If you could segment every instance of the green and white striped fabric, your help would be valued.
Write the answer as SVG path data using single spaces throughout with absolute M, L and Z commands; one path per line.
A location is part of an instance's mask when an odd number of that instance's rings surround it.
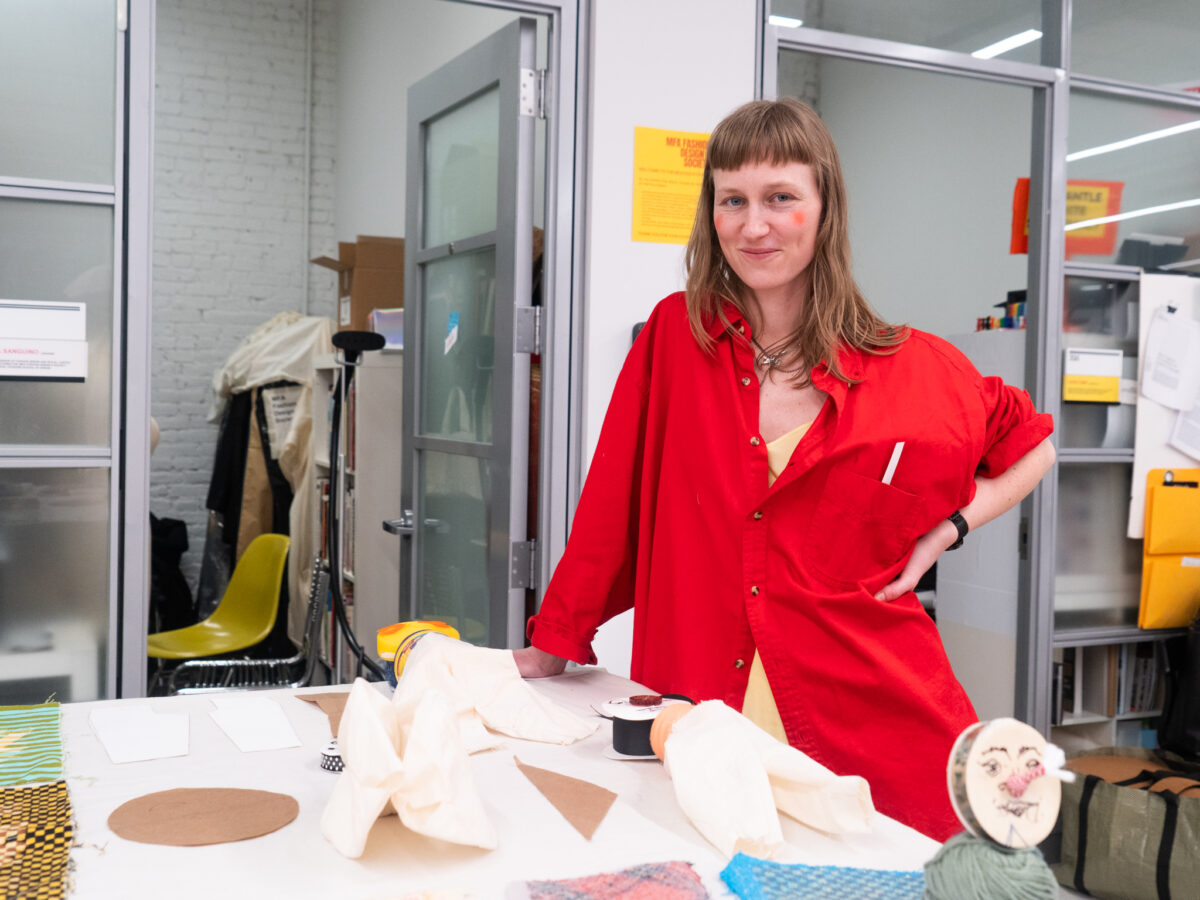
M 31 706 L 0 706 L 0 786 L 6 786 L 58 780 L 62 775 L 63 750 L 60 729 L 60 707 L 57 702 Z

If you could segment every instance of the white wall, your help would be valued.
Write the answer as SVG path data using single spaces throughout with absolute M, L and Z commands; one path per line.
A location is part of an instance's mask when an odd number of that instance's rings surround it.
M 733 108 L 754 98 L 756 10 L 754 0 L 601 0 L 593 5 L 589 141 L 587 266 L 584 305 L 585 350 L 583 427 L 590 460 L 619 369 L 629 348 L 632 325 L 646 319 L 657 300 L 684 286 L 683 246 L 635 242 L 631 240 L 634 127 L 639 126 L 707 133 Z M 628 675 L 632 627 L 629 613 L 603 626 L 594 644 L 601 666 Z
M 161 441 L 151 461 L 151 512 L 160 516 L 187 521 L 190 546 L 183 569 L 195 589 L 204 541 L 205 503 L 218 427 L 206 421 L 212 375 L 247 333 L 282 310 L 305 311 L 307 260 L 332 241 L 332 104 L 334 0 L 313 0 L 312 135 L 306 129 L 307 0 L 262 0 L 253 4 L 224 0 L 196 4 L 180 0 L 159 0 L 157 5 L 152 368 L 151 413 L 160 425 Z M 333 287 L 313 280 L 313 297 L 332 295 Z M 306 146 L 311 148 L 311 166 L 306 170 Z
M 337 124 L 336 229 L 339 240 L 353 240 L 357 234 L 404 236 L 405 223 L 405 188 L 407 89 L 415 82 L 516 18 L 512 13 L 441 0 L 342 0 L 339 5 L 337 97 Z
M 837 142 L 850 200 L 850 233 L 856 279 L 870 302 L 884 317 L 942 335 L 974 331 L 976 318 L 995 313 L 991 305 L 1005 300 L 1006 292 L 1027 285 L 1027 256 L 1009 254 L 1012 200 L 1016 179 L 1030 174 L 1032 89 L 828 58 L 820 62 L 819 111 Z

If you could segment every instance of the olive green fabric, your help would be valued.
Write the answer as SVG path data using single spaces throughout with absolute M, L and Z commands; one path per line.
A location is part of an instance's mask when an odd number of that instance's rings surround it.
M 1167 774 L 1194 778 L 1196 774 L 1185 762 L 1138 748 L 1106 748 L 1072 754 L 1067 767 L 1078 756 L 1085 771 L 1098 771 L 1098 767 L 1085 763 L 1083 757 L 1113 756 L 1125 759 L 1134 779 L 1142 771 L 1157 773 L 1130 786 L 1117 786 L 1096 775 L 1080 775 L 1074 783 L 1063 783 L 1060 825 L 1062 829 L 1061 861 L 1052 868 L 1060 884 L 1105 900 L 1183 900 L 1195 897 L 1200 880 L 1200 800 L 1193 790 L 1181 795 L 1160 789 Z M 1105 777 L 1125 774 L 1118 764 Z M 1172 778 L 1172 785 L 1185 784 Z

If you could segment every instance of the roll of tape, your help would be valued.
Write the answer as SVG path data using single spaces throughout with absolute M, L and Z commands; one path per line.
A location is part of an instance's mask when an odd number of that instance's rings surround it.
M 332 772 L 341 772 L 344 768 L 344 762 L 338 749 L 337 740 L 332 738 L 321 751 L 321 758 L 320 765 L 322 769 Z
M 1002 718 L 971 725 L 960 734 L 952 748 L 947 769 L 947 785 L 952 805 L 960 821 L 971 834 L 1012 849 L 1034 847 L 1049 835 L 1057 820 L 1061 799 L 1061 783 L 1044 765 L 1048 744 L 1037 730 L 1015 719 Z

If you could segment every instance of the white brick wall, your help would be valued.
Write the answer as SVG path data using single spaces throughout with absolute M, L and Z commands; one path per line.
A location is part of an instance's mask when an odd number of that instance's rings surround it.
M 204 541 L 207 492 L 219 426 L 206 422 L 212 375 L 245 336 L 281 310 L 333 315 L 333 275 L 308 264 L 306 260 L 336 247 L 333 223 L 336 72 L 336 0 L 312 0 L 311 132 L 306 131 L 307 0 L 205 0 L 160 0 L 157 6 L 153 308 L 151 411 L 162 432 L 151 466 L 151 512 L 188 522 L 190 548 L 183 569 L 195 591 Z

